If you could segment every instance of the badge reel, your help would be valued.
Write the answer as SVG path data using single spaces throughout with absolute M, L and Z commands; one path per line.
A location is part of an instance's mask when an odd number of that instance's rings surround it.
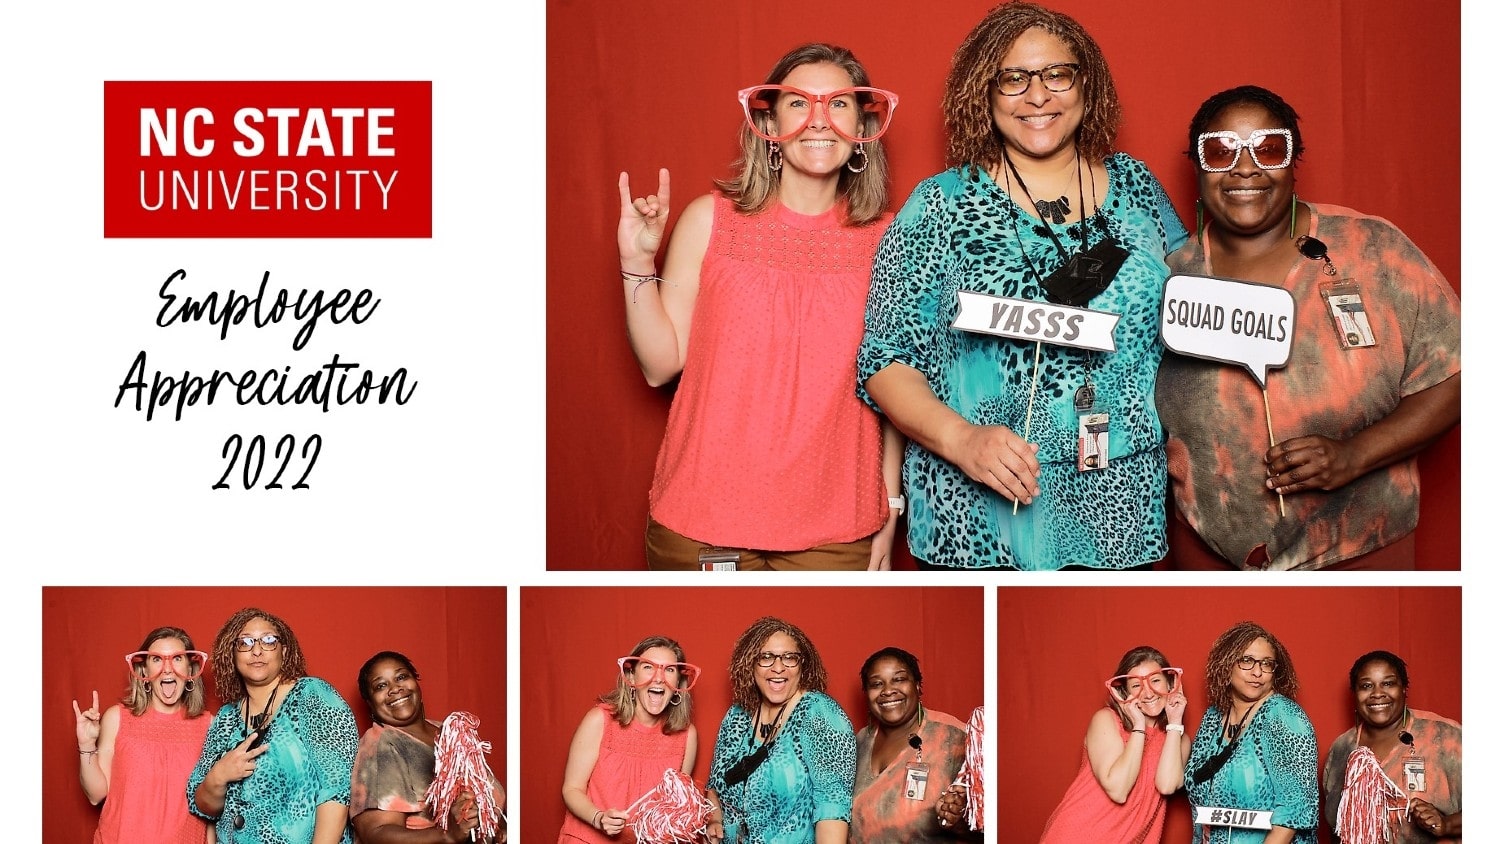
M 1306 259 L 1323 261 L 1322 273 L 1330 279 L 1318 287 L 1320 295 L 1327 305 L 1332 325 L 1341 347 L 1345 349 L 1368 348 L 1378 345 L 1358 284 L 1350 278 L 1338 278 L 1336 267 L 1328 256 L 1327 246 L 1321 240 L 1304 234 L 1296 240 L 1296 248 Z
M 917 758 L 915 762 L 911 762 L 906 765 L 906 775 L 904 791 L 905 798 L 914 801 L 924 801 L 930 770 L 929 764 L 922 761 L 922 739 L 914 733 L 908 737 L 908 744 L 916 750 Z
M 740 556 L 740 552 L 734 549 L 715 547 L 706 547 L 699 552 L 699 563 L 701 571 L 736 571 Z

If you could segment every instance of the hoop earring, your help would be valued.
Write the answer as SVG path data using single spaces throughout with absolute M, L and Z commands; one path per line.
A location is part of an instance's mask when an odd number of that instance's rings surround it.
M 669 701 L 669 705 L 675 706 L 681 704 L 683 700 L 682 696 L 680 692 L 674 692 Z
M 195 689 L 195 683 L 191 680 L 187 680 L 184 685 L 184 691 L 191 694 Z
M 1204 206 L 1201 198 L 1195 200 L 1196 218 L 1196 239 L 1201 245 L 1202 241 L 1204 228 Z
M 864 149 L 864 145 L 862 142 L 857 145 L 855 150 L 849 161 L 845 164 L 850 172 L 856 174 L 864 172 L 868 165 L 868 155 Z M 861 166 L 857 170 L 853 165 L 854 156 L 858 156 L 863 159 Z
M 1289 237 L 1295 240 L 1297 236 L 1296 233 L 1296 214 L 1298 199 L 1294 191 L 1290 217 L 1290 226 Z
M 151 692 L 151 684 L 148 680 L 143 683 L 145 692 L 149 695 Z
M 774 172 L 779 171 L 782 167 L 782 156 L 779 143 L 774 141 L 770 141 L 768 147 L 767 158 L 769 169 Z

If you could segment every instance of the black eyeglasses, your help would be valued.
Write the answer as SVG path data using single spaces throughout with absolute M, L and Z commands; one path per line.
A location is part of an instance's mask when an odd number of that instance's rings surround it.
M 279 636 L 269 633 L 258 637 L 244 636 L 234 640 L 235 649 L 239 652 L 250 652 L 258 643 L 264 651 L 276 651 L 279 647 Z
M 1236 664 L 1240 669 L 1248 671 L 1252 670 L 1255 666 L 1259 665 L 1264 672 L 1270 674 L 1274 674 L 1277 669 L 1278 663 L 1274 658 L 1258 659 L 1247 655 L 1239 658 Z
M 786 668 L 798 668 L 803 656 L 797 652 L 790 652 L 779 654 L 768 652 L 763 652 L 756 658 L 756 665 L 768 669 L 779 659 Z
M 1054 93 L 1062 93 L 1070 90 L 1075 84 L 1081 65 L 1077 63 L 1057 63 L 1039 69 L 1007 68 L 1001 70 L 994 83 L 999 93 L 1006 96 L 1019 96 L 1029 89 L 1032 76 L 1038 77 L 1046 89 Z

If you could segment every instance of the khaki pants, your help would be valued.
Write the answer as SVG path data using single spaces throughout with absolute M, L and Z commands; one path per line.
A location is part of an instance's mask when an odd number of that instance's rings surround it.
M 828 570 L 865 571 L 869 565 L 872 539 L 868 537 L 854 542 L 828 544 L 801 551 L 771 551 L 748 549 L 730 549 L 740 552 L 737 570 Z M 699 570 L 699 551 L 714 546 L 688 538 L 661 525 L 649 518 L 645 539 L 648 566 L 653 570 Z

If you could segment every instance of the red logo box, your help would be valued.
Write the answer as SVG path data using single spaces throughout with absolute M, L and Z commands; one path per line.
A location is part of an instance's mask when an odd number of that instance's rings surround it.
M 432 148 L 431 82 L 425 81 L 296 82 L 106 81 L 104 86 L 104 234 L 105 238 L 212 237 L 243 238 L 431 238 Z

